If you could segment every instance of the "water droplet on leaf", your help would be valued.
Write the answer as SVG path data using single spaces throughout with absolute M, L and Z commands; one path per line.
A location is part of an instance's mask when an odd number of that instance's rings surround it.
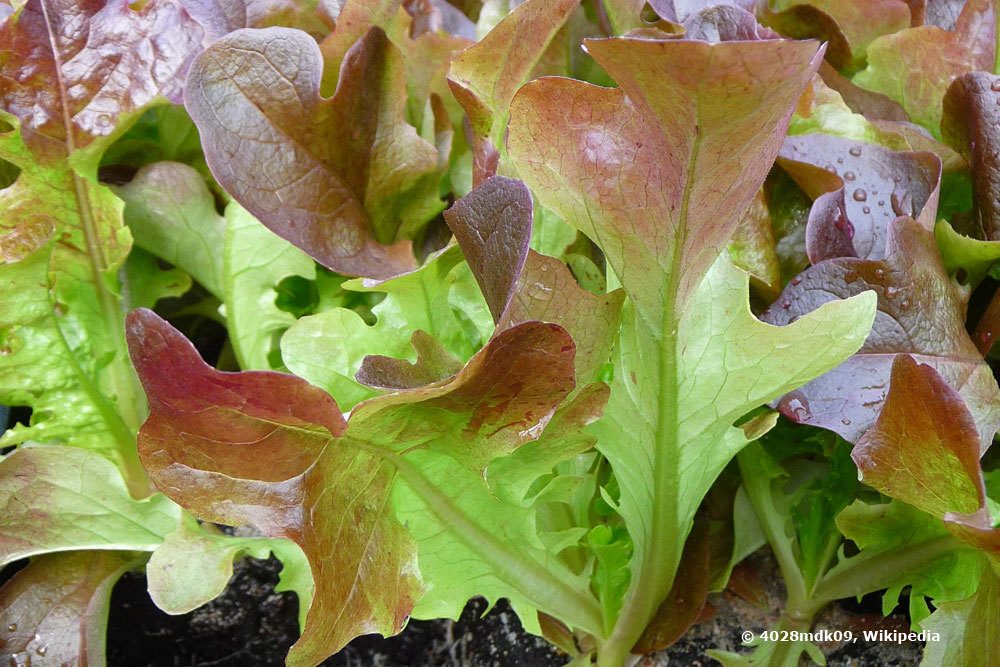
M 852 196 L 855 201 L 862 202 L 867 200 L 867 192 L 863 189 L 859 188 L 854 191 Z
M 862 155 L 862 151 L 861 147 L 857 146 L 856 146 L 849 148 L 849 153 L 853 156 L 858 157 Z

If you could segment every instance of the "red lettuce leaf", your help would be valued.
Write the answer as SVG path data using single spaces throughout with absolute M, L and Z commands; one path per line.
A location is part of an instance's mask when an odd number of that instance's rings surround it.
M 329 268 L 344 274 L 383 278 L 408 271 L 415 266 L 409 239 L 443 206 L 437 196 L 438 157 L 435 148 L 420 137 L 404 118 L 406 96 L 401 55 L 380 29 L 374 28 L 348 52 L 335 95 L 327 100 L 318 95 L 323 65 L 317 44 L 302 32 L 280 28 L 235 31 L 211 46 L 195 61 L 188 82 L 187 107 L 201 133 L 207 161 L 219 183 L 263 224 Z
M 96 142 L 105 146 L 112 135 L 125 129 L 124 121 L 158 98 L 181 101 L 185 75 L 194 57 L 201 51 L 204 32 L 178 0 L 151 0 L 136 7 L 123 0 L 92 2 L 81 0 L 29 0 L 14 17 L 0 25 L 0 92 L 5 110 L 19 117 L 25 142 L 39 156 L 62 157 L 66 151 L 84 150 Z
M 142 564 L 143 555 L 132 552 L 106 551 L 76 551 L 37 556 L 0 588 L 0 655 L 12 665 L 105 665 L 106 625 L 112 588 L 124 571 Z
M 159 489 L 200 518 L 230 525 L 250 525 L 268 537 L 287 537 L 301 546 L 310 563 L 316 588 L 302 636 L 289 654 L 289 664 L 316 664 L 361 633 L 398 633 L 421 591 L 416 565 L 416 545 L 394 514 L 389 495 L 400 472 L 411 488 L 434 489 L 406 459 L 410 451 L 450 457 L 481 476 L 488 462 L 534 439 L 573 386 L 573 344 L 566 332 L 554 325 L 527 323 L 500 333 L 448 383 L 374 398 L 355 407 L 347 423 L 331 397 L 297 377 L 268 372 L 221 373 L 203 363 L 191 343 L 150 311 L 134 311 L 128 319 L 128 335 L 134 363 L 150 399 L 151 415 L 140 432 L 140 456 Z
M 357 381 L 369 387 L 385 389 L 413 389 L 435 383 L 452 376 L 461 369 L 462 364 L 432 336 L 422 330 L 416 330 L 411 336 L 411 344 L 417 355 L 416 361 L 412 363 L 405 360 L 381 355 L 369 355 L 365 357 L 356 376 Z
M 910 355 L 899 355 L 893 363 L 890 390 L 883 410 L 875 424 L 857 443 L 852 454 L 863 481 L 885 494 L 914 506 L 934 516 L 942 517 L 948 529 L 963 540 L 1000 558 L 1000 529 L 994 529 L 986 503 L 986 492 L 980 461 L 980 439 L 975 420 L 964 400 L 932 366 L 919 363 Z
M 958 78 L 949 87 L 944 99 L 944 116 L 942 122 L 942 133 L 946 141 L 961 153 L 972 164 L 973 192 L 975 200 L 975 233 L 982 238 L 989 240 L 1000 240 L 1000 77 L 986 72 L 974 72 Z
M 445 219 L 459 244 L 486 300 L 495 322 L 501 320 L 514 293 L 517 279 L 521 272 L 529 249 L 533 214 L 530 192 L 521 181 L 501 176 L 492 176 L 482 182 L 445 212 Z
M 815 199 L 807 229 L 807 252 L 812 263 L 836 257 L 859 257 L 865 259 L 882 259 L 885 255 L 889 223 L 901 215 L 913 217 L 929 231 L 934 228 L 941 174 L 941 161 L 935 154 L 926 152 L 898 152 L 876 145 L 823 134 L 808 134 L 787 137 L 779 155 L 779 163 L 805 192 Z
M 964 327 L 967 294 L 952 283 L 942 263 L 932 234 L 910 218 L 899 218 L 890 225 L 885 258 L 880 260 L 841 258 L 823 261 L 794 278 L 762 318 L 768 323 L 786 325 L 826 302 L 873 290 L 878 294 L 878 309 L 873 330 L 858 353 L 835 369 L 785 396 L 777 404 L 779 411 L 795 421 L 832 430 L 853 443 L 875 422 L 887 395 L 892 363 L 902 353 L 934 366 L 968 401 L 986 447 L 1000 423 L 1000 391 L 989 369 Z

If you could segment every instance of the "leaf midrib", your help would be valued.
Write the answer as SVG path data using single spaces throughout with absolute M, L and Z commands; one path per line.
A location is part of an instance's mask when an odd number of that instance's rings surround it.
M 80 366 L 55 317 L 54 308 L 50 308 L 53 323 L 79 381 L 106 421 L 118 444 L 120 452 L 130 473 L 141 474 L 134 433 L 143 419 L 136 398 L 140 395 L 135 377 L 122 361 L 129 358 L 123 335 L 123 323 L 117 300 L 104 283 L 101 275 L 109 269 L 107 258 L 100 244 L 95 219 L 86 184 L 81 176 L 67 165 L 66 174 L 70 181 L 86 249 L 92 284 L 99 301 L 104 325 L 114 342 L 115 358 L 110 366 L 113 394 L 118 403 L 118 409 L 128 412 L 121 413 L 107 400 Z M 57 93 L 64 126 L 66 155 L 67 160 L 76 151 L 72 121 L 66 101 L 68 96 L 63 75 L 59 41 L 53 30 L 48 0 L 39 0 L 47 32 L 57 85 Z M 144 473 L 132 482 L 144 483 Z

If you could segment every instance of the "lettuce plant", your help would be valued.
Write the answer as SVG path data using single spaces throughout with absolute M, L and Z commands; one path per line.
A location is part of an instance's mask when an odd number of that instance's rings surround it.
M 301 635 L 287 655 L 289 665 L 317 665 L 360 635 L 403 632 L 408 619 L 457 618 L 471 598 L 508 599 L 526 630 L 546 637 L 574 663 L 617 667 L 674 643 L 701 617 L 709 593 L 724 589 L 736 562 L 767 542 L 788 594 L 772 629 L 808 631 L 825 605 L 881 591 L 886 615 L 907 590 L 911 625 L 943 636 L 927 648 L 924 664 L 974 665 L 995 651 L 998 590 L 995 461 L 988 451 L 1000 424 L 1000 394 L 989 356 L 1000 325 L 997 147 L 998 143 L 997 9 L 991 2 L 667 2 L 536 0 L 453 6 L 443 1 L 341 3 L 29 0 L 0 7 L 0 196 L 3 200 L 0 324 L 0 401 L 31 411 L 0 438 L 0 562 L 29 561 L 0 587 L 0 651 L 17 664 L 102 664 L 110 591 L 123 572 L 144 569 L 151 598 L 166 614 L 187 614 L 222 593 L 239 558 L 276 556 L 283 565 L 278 589 L 297 594 Z M 752 653 L 711 652 L 723 664 L 794 665 L 824 656 L 810 642 L 758 642 Z

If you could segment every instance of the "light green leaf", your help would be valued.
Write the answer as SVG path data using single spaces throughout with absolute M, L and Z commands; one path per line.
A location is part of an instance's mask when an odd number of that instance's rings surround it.
M 272 552 L 284 564 L 276 591 L 294 591 L 299 597 L 299 622 L 301 628 L 311 602 L 314 585 L 307 561 L 300 547 L 290 540 L 261 537 L 243 537 L 224 534 L 209 524 L 202 525 L 187 515 L 175 531 L 169 534 L 151 556 L 146 568 L 150 596 L 159 608 L 169 614 L 185 614 L 216 598 L 225 588 L 233 574 L 233 561 L 245 556 L 266 560 Z
M 159 162 L 141 168 L 129 183 L 116 189 L 116 193 L 125 201 L 125 219 L 139 247 L 184 270 L 216 297 L 223 299 L 223 247 L 226 231 L 226 220 L 216 212 L 215 201 L 202 176 L 190 166 L 174 162 Z
M 966 274 L 965 283 L 975 287 L 985 278 L 993 264 L 1000 259 L 1000 242 L 975 239 L 958 233 L 947 220 L 939 220 L 934 229 L 935 235 L 945 267 L 951 275 L 962 269 Z
M 32 441 L 61 443 L 99 451 L 122 467 L 130 483 L 139 491 L 147 484 L 136 454 L 134 434 L 145 415 L 145 400 L 127 358 L 117 274 L 130 250 L 131 238 L 121 219 L 122 205 L 109 189 L 74 173 L 63 158 L 44 159 L 29 152 L 16 128 L 0 136 L 0 157 L 21 169 L 17 181 L 0 192 L 0 293 L 17 296 L 0 300 L 0 404 L 31 406 L 33 410 L 31 425 L 10 430 L 0 438 L 0 447 Z
M 961 601 L 936 603 L 937 610 L 922 624 L 922 629 L 939 635 L 928 641 L 920 667 L 978 667 L 996 658 L 1000 653 L 1000 635 L 996 632 L 1000 624 L 1000 579 L 995 570 L 985 565 L 977 592 Z
M 282 357 L 290 370 L 332 394 L 344 410 L 378 392 L 357 382 L 354 377 L 366 355 L 375 354 L 414 361 L 415 354 L 409 342 L 413 331 L 421 330 L 436 338 L 450 353 L 463 360 L 468 359 L 492 333 L 492 317 L 456 245 L 430 258 L 420 269 L 385 281 L 357 279 L 344 282 L 341 288 L 358 292 L 382 292 L 387 296 L 371 310 L 377 319 L 371 327 L 353 310 L 338 308 L 299 319 L 281 339 Z
M 37 554 L 82 549 L 152 551 L 176 528 L 181 515 L 180 508 L 161 494 L 137 502 L 130 496 L 118 471 L 113 464 L 101 455 L 78 448 L 38 445 L 20 448 L 0 461 L 0 565 Z
M 277 344 L 282 333 L 295 323 L 295 316 L 276 307 L 277 285 L 288 276 L 300 276 L 312 281 L 316 273 L 315 263 L 304 253 L 266 228 L 236 203 L 232 201 L 226 209 L 225 217 L 227 223 L 224 246 L 223 281 L 224 306 L 230 341 L 242 369 L 264 370 L 283 368 Z
M 123 301 L 131 308 L 145 307 L 151 308 L 162 298 L 182 296 L 192 287 L 191 277 L 182 269 L 174 267 L 165 268 L 160 265 L 160 261 L 152 254 L 140 248 L 133 248 L 126 260 L 122 282 Z

